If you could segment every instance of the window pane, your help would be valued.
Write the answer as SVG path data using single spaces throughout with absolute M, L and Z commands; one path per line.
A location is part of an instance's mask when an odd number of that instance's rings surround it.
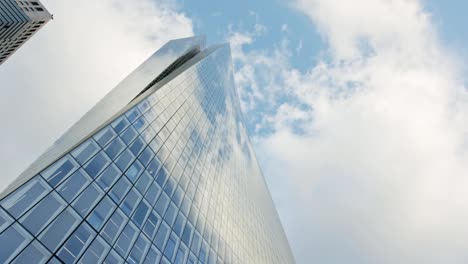
M 118 264 L 123 263 L 123 261 L 122 257 L 113 250 L 108 254 L 104 262 L 106 264 Z
M 183 232 L 182 236 L 182 240 L 185 244 L 186 245 L 190 245 L 191 235 L 192 237 L 193 228 L 189 221 L 187 223 Z
M 111 126 L 108 126 L 104 128 L 94 136 L 94 138 L 98 143 L 101 147 L 103 147 L 109 143 L 112 139 L 116 137 L 117 134 L 115 132 L 112 128 Z
M 96 178 L 107 166 L 111 161 L 110 160 L 105 153 L 101 151 L 88 162 L 84 167 L 86 171 L 92 178 Z
M 164 218 L 169 225 L 172 226 L 176 216 L 178 210 L 174 203 L 170 203 L 168 208 L 164 216 Z
M 125 227 L 123 231 L 119 237 L 114 247 L 115 247 L 116 251 L 121 254 L 121 255 L 126 257 L 133 244 L 137 237 L 138 233 L 138 231 L 136 227 L 130 222 L 129 222 Z
M 145 171 L 144 172 L 138 181 L 136 185 L 136 187 L 141 194 L 145 194 L 147 189 L 149 188 L 152 180 L 151 176 Z
M 105 149 L 105 151 L 109 157 L 113 160 L 122 152 L 125 147 L 125 143 L 118 137 L 117 136 Z
M 40 174 L 54 187 L 55 187 L 63 180 L 74 172 L 79 166 L 77 162 L 76 162 L 71 156 L 67 155 L 60 160 L 56 162 L 51 166 L 43 172 Z
M 135 189 L 132 189 L 125 198 L 120 207 L 124 213 L 128 216 L 130 216 L 133 212 L 135 210 L 136 206 L 142 197 L 141 196 Z
M 159 260 L 161 256 L 161 254 L 157 248 L 153 246 L 151 246 L 151 247 L 147 254 L 144 264 L 150 264 L 159 263 Z
M 160 193 L 161 189 L 157 184 L 153 182 L 150 187 L 145 196 L 145 197 L 147 200 L 151 205 L 152 206 L 154 206 L 155 203 L 159 193 Z
M 20 253 L 20 254 L 12 263 L 22 264 L 25 263 L 37 263 L 39 264 L 46 263 L 52 254 L 43 246 L 38 242 L 34 241 L 26 247 L 24 251 Z
M 159 198 L 156 203 L 155 208 L 157 212 L 161 215 L 164 215 L 165 211 L 166 208 L 169 202 L 169 199 L 167 195 L 163 192 L 159 197 Z
M 154 156 L 154 154 L 150 147 L 146 147 L 141 154 L 139 158 L 140 162 L 145 166 L 149 165 L 148 164 Z
M 11 214 L 16 218 L 19 218 L 27 210 L 33 206 L 51 190 L 50 186 L 42 180 L 42 178 L 36 176 L 30 181 L 9 195 L 2 201 L 1 205 Z
M 65 181 L 57 188 L 57 190 L 62 197 L 69 203 L 70 203 L 77 197 L 80 192 L 90 184 L 91 180 L 91 179 L 86 173 L 84 170 L 81 169 L 77 171 Z
M 136 225 L 140 228 L 146 219 L 150 211 L 149 210 L 150 208 L 148 203 L 144 200 L 142 200 L 139 204 L 136 210 L 135 209 L 135 214 L 134 214 L 132 219 Z
M 140 115 L 140 113 L 136 107 L 133 107 L 133 108 L 127 111 L 125 115 L 126 115 L 126 116 L 130 122 L 131 123 L 133 123 Z
M 73 203 L 72 205 L 82 217 L 85 217 L 93 208 L 100 200 L 104 194 L 104 192 L 94 183 L 93 183 L 87 187 Z
M 1 207 L 0 210 L 0 233 L 10 225 L 14 221 Z
M 123 198 L 131 188 L 131 184 L 126 177 L 121 177 L 120 179 L 112 188 L 109 194 L 109 195 L 113 200 L 116 204 L 119 204 Z
M 22 228 L 17 224 L 11 226 L 0 235 L 0 245 L 3 245 L 0 248 L 0 263 L 6 263 L 13 259 L 32 239 L 31 235 L 28 234 L 27 231 Z
M 161 163 L 157 157 L 155 156 L 148 166 L 146 170 L 147 170 L 150 175 L 155 178 L 156 176 L 156 174 L 161 164 Z
M 118 179 L 121 174 L 122 174 L 118 168 L 113 164 L 111 164 L 111 165 L 107 167 L 97 180 L 98 185 L 105 191 L 107 191 Z
M 153 211 L 149 216 L 147 221 L 146 221 L 144 225 L 143 232 L 151 239 L 153 239 L 157 229 L 156 228 L 160 220 L 159 216 Z
M 170 229 L 168 225 L 164 222 L 162 222 L 156 234 L 156 236 L 153 243 L 156 245 L 159 250 L 161 250 L 164 248 L 165 242 L 169 234 Z
M 94 209 L 88 217 L 87 220 L 95 229 L 99 231 L 103 225 L 107 220 L 115 209 L 116 205 L 113 203 L 111 199 L 106 196 L 101 201 Z
M 141 138 L 139 137 L 137 137 L 134 141 L 129 147 L 132 152 L 137 157 L 142 150 L 145 145 L 145 144 Z
M 20 221 L 23 226 L 35 236 L 63 210 L 67 205 L 63 199 L 59 195 L 53 192 L 48 195 L 42 200 L 26 214 L 22 217 Z
M 69 207 L 63 211 L 47 228 L 39 237 L 39 239 L 51 252 L 55 252 L 58 246 L 67 238 L 69 234 L 73 232 L 75 228 L 80 222 L 80 218 L 78 214 L 73 210 Z
M 129 263 L 141 263 L 149 248 L 151 244 L 149 240 L 143 235 L 140 235 L 131 250 L 128 260 Z
M 120 233 L 123 229 L 128 219 L 121 211 L 121 210 L 117 209 L 113 214 L 101 232 L 101 234 L 108 243 L 113 244 L 115 240 Z
M 138 134 L 135 129 L 131 126 L 126 130 L 126 131 L 122 133 L 121 137 L 124 142 L 128 145 L 135 139 Z
M 125 173 L 128 179 L 133 183 L 135 183 L 138 178 L 140 174 L 143 170 L 144 169 L 140 162 L 137 160 L 135 160 L 135 161 Z
M 127 148 L 117 159 L 115 163 L 119 168 L 121 171 L 125 171 L 135 158 L 135 157 Z
M 164 255 L 169 259 L 167 260 L 172 260 L 175 248 L 176 248 L 177 242 L 176 238 L 173 236 L 171 236 L 167 242 L 167 244 L 164 251 Z
M 130 123 L 128 121 L 125 117 L 126 116 L 122 116 L 113 121 L 111 125 L 114 129 L 116 133 L 120 134 Z
M 83 255 L 79 262 L 77 263 L 84 263 L 82 264 L 93 263 L 100 263 L 103 261 L 110 249 L 110 247 L 102 238 L 98 237 L 96 237 L 96 238 L 90 246 Z
M 76 148 L 71 152 L 72 156 L 77 160 L 79 164 L 83 165 L 86 162 L 100 150 L 99 146 L 95 143 L 93 139 L 89 139 Z
M 76 261 L 81 255 L 92 240 L 96 234 L 91 228 L 90 226 L 85 223 L 82 223 L 71 236 L 60 250 L 58 253 L 59 258 L 66 263 L 72 263 Z

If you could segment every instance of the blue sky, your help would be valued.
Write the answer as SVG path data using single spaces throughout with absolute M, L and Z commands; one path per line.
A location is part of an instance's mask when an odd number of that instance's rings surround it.
M 195 34 L 206 34 L 209 43 L 230 41 L 237 85 L 252 141 L 298 263 L 466 263 L 468 238 L 468 137 L 467 49 L 468 45 L 466 1 L 404 0 L 315 0 L 273 1 L 113 0 L 68 2 L 61 0 L 43 0 L 44 5 L 54 13 L 54 19 L 0 67 L 0 79 L 4 96 L 0 97 L 0 114 L 14 117 L 6 120 L 0 132 L 0 165 L 3 169 L 2 189 L 68 128 L 133 69 L 168 40 Z

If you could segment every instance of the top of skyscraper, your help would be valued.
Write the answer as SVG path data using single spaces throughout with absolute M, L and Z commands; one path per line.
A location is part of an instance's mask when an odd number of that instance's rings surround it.
M 0 0 L 0 65 L 25 43 L 25 42 L 51 19 L 53 18 L 52 16 L 39 0 L 35 0 Z

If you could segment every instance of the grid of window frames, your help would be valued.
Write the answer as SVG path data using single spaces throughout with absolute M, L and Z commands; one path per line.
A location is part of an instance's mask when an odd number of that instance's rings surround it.
M 170 263 L 293 263 L 283 232 L 242 123 L 233 81 L 228 49 L 221 49 L 176 77 L 127 111 L 69 153 L 0 201 L 0 263 Z

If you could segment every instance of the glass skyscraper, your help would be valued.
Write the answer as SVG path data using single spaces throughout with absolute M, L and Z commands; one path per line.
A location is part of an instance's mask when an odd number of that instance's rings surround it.
M 294 263 L 294 259 L 244 126 L 234 83 L 229 44 L 206 47 L 203 36 L 170 41 L 140 66 L 107 95 L 8 187 L 0 196 L 0 263 L 218 263 Z

